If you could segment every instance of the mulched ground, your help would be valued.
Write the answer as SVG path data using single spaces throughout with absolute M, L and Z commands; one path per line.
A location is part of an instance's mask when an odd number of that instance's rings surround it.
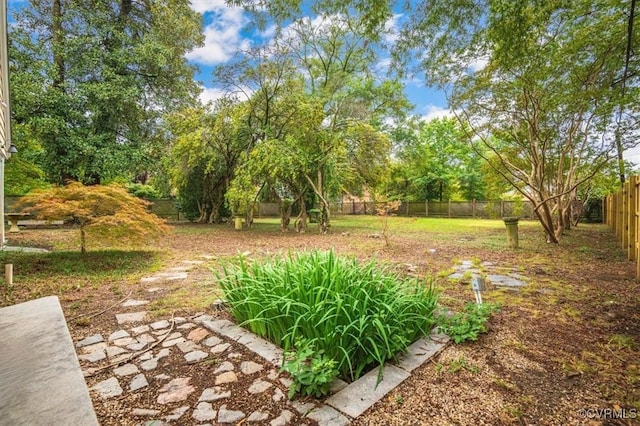
M 236 232 L 227 226 L 179 225 L 175 233 L 156 247 L 164 251 L 163 265 L 168 268 L 183 260 L 193 260 L 205 255 L 215 256 L 213 261 L 196 268 L 185 283 L 169 288 L 168 292 L 186 292 L 188 297 L 210 296 L 215 285 L 209 267 L 240 252 L 251 252 L 255 258 L 273 252 L 314 248 L 329 249 L 363 258 L 375 257 L 392 265 L 403 273 L 416 270 L 419 276 L 433 275 L 442 293 L 442 303 L 454 310 L 475 299 L 468 284 L 448 281 L 446 272 L 464 259 L 486 261 L 517 270 L 529 279 L 529 285 L 520 292 L 493 289 L 484 295 L 485 302 L 500 302 L 502 309 L 490 321 L 490 331 L 475 342 L 448 346 L 436 360 L 417 369 L 409 379 L 355 421 L 355 425 L 489 425 L 508 424 L 525 425 L 590 424 L 623 425 L 640 423 L 632 418 L 640 409 L 640 288 L 634 277 L 635 266 L 624 257 L 609 230 L 601 225 L 582 225 L 569 232 L 560 246 L 547 245 L 537 227 L 529 227 L 521 231 L 521 249 L 512 251 L 503 246 L 503 230 L 454 236 L 436 233 L 396 232 L 391 239 L 391 246 L 385 248 L 383 239 L 370 235 L 368 230 L 342 230 L 336 225 L 330 235 L 283 233 L 264 229 Z M 60 297 L 68 318 L 104 310 L 119 300 L 123 293 L 114 294 L 111 284 L 83 288 Z M 73 339 L 118 328 L 111 312 L 81 323 L 70 322 Z M 105 424 L 125 423 L 117 413 L 128 410 L 138 402 L 122 399 L 113 407 L 96 407 Z M 146 295 L 144 286 L 133 281 L 117 283 L 122 292 L 132 292 L 133 299 Z M 11 241 L 46 241 L 52 231 L 28 231 Z M 190 316 L 197 310 L 182 299 L 177 299 L 185 304 L 176 308 L 175 315 Z M 169 297 L 166 291 L 157 297 Z

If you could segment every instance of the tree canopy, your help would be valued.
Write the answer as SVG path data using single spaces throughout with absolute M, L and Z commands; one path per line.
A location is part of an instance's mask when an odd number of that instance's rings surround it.
M 194 102 L 198 89 L 193 77 L 194 68 L 187 63 L 184 55 L 202 42 L 200 16 L 191 10 L 187 1 L 179 0 L 140 2 L 129 0 L 82 2 L 63 0 L 31 0 L 28 7 L 22 8 L 10 33 L 10 65 L 13 101 L 13 119 L 22 131 L 16 133 L 14 142 L 20 150 L 24 138 L 38 141 L 43 153 L 34 161 L 53 182 L 62 183 L 69 179 L 89 183 L 99 183 L 119 177 L 131 178 L 149 171 L 157 160 L 164 138 L 159 126 L 163 113 Z

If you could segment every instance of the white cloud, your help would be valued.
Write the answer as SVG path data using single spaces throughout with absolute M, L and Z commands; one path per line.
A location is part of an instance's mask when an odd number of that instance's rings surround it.
M 225 0 L 190 0 L 190 7 L 195 11 L 202 14 L 220 9 L 226 7 Z
M 400 19 L 404 16 L 401 14 L 394 14 L 385 24 L 383 38 L 383 40 L 390 44 L 395 43 L 399 37 L 400 33 L 399 29 L 400 27 Z
M 192 9 L 200 13 L 207 14 L 206 18 L 208 22 L 204 30 L 205 39 L 204 46 L 196 49 L 186 55 L 187 59 L 195 63 L 207 65 L 213 65 L 226 62 L 237 52 L 248 48 L 252 42 L 248 39 L 243 37 L 241 32 L 247 21 L 242 9 L 237 7 L 227 7 L 223 0 L 192 0 L 191 5 Z
M 219 99 L 223 98 L 227 96 L 234 96 L 241 101 L 248 100 L 252 94 L 252 90 L 247 87 L 243 87 L 239 88 L 234 92 L 227 90 L 222 89 L 215 87 L 202 87 L 202 92 L 200 93 L 199 98 L 202 104 L 205 105 L 209 102 L 214 102 Z
M 475 61 L 470 64 L 469 67 L 473 72 L 476 72 L 481 70 L 486 67 L 488 63 L 488 59 L 484 58 Z
M 422 110 L 423 112 L 421 117 L 423 121 L 430 121 L 434 119 L 448 117 L 452 117 L 454 114 L 450 109 L 435 105 L 426 105 Z
M 205 87 L 199 96 L 200 100 L 202 104 L 206 104 L 211 101 L 215 101 L 218 99 L 223 98 L 226 94 L 226 92 L 218 88 L 207 88 Z

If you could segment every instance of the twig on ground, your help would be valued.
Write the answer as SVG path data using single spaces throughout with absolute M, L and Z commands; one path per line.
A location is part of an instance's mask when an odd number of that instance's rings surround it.
M 90 319 L 105 313 L 127 300 L 131 295 L 133 290 L 131 290 L 125 297 L 112 305 L 101 311 L 92 314 L 86 315 L 88 314 L 81 314 L 77 316 L 71 318 L 67 320 L 69 322 L 82 318 Z

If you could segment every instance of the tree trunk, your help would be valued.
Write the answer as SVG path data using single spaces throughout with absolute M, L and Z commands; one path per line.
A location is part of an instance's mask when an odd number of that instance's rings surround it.
M 298 200 L 300 204 L 300 212 L 297 217 L 295 221 L 295 226 L 296 232 L 301 233 L 305 233 L 307 228 L 307 220 L 308 214 L 307 216 L 306 206 L 304 202 L 304 193 L 299 195 Z
M 80 224 L 80 232 L 81 254 L 86 254 L 86 235 L 85 231 L 84 226 L 83 224 Z
M 281 232 L 288 232 L 289 228 L 291 212 L 293 204 L 289 199 L 283 198 L 280 201 L 280 216 Z
M 543 203 L 538 205 L 534 211 L 545 231 L 547 238 L 547 242 L 557 244 L 559 243 L 559 239 L 555 231 L 555 227 L 553 221 L 553 217 L 551 211 L 549 207 L 548 202 Z
M 62 9 L 61 0 L 53 0 L 52 11 L 52 33 L 53 41 L 52 45 L 53 55 L 53 62 L 57 72 L 52 83 L 53 87 L 64 90 L 65 74 L 64 58 L 62 54 L 62 51 L 64 36 L 62 24 Z

